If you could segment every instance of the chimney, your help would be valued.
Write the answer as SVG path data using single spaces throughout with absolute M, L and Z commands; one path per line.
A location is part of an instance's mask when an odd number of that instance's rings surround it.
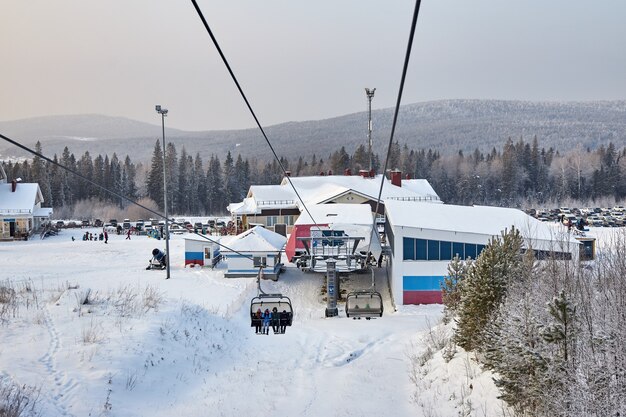
M 402 175 L 401 171 L 395 170 L 394 170 L 390 172 L 391 178 L 391 183 L 396 186 L 401 187 Z
M 289 177 L 291 176 L 291 172 L 290 170 L 286 170 L 285 172 L 285 176 Z
M 369 172 L 369 176 L 370 178 L 374 178 L 375 176 L 375 170 L 373 169 L 372 168 Z
M 332 170 L 328 170 L 328 176 L 332 176 L 333 174 Z
M 364 178 L 368 178 L 369 176 L 369 172 L 366 170 L 359 170 L 359 176 L 363 177 Z
M 352 174 L 352 172 L 350 168 L 346 168 L 344 171 L 344 175 L 347 176 L 351 176 Z
M 411 179 L 411 175 L 412 174 L 408 173 L 405 175 L 405 179 L 407 180 L 410 180 Z
M 14 180 L 12 180 L 11 184 L 11 188 L 12 192 L 16 192 L 17 182 L 14 178 Z

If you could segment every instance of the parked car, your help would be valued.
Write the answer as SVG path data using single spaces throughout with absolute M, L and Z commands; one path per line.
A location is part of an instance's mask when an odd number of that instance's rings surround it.
M 57 228 L 61 228 L 65 227 L 65 223 L 63 221 L 59 220 L 60 221 L 57 221 L 55 225 L 56 225 Z
M 109 223 L 114 227 L 117 227 L 118 223 L 119 222 L 115 219 L 111 219 L 110 221 L 109 219 Z
M 103 223 L 101 219 L 95 219 L 94 224 L 95 227 L 103 227 Z
M 187 231 L 187 229 L 182 227 L 179 225 L 175 223 L 174 223 L 170 225 L 169 228 L 170 233 L 175 234 L 181 234 Z
M 82 220 L 81 225 L 81 227 L 88 227 L 90 226 L 90 222 L 87 220 Z

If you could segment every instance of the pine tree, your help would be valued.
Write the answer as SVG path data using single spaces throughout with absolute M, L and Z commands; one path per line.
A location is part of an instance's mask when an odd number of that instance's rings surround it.
M 507 294 L 508 281 L 521 275 L 523 263 L 520 254 L 522 246 L 522 239 L 517 229 L 512 227 L 511 231 L 504 231 L 500 238 L 493 238 L 470 269 L 462 286 L 461 297 L 455 339 L 460 346 L 469 351 L 482 348 L 485 344 L 485 331 Z
M 222 168 L 224 183 L 223 196 L 223 202 L 224 208 L 231 203 L 237 202 L 235 193 L 237 190 L 236 177 L 235 175 L 234 160 L 229 150 L 223 164 L 223 170 Z
M 455 315 L 460 304 L 461 298 L 461 288 L 463 281 L 467 275 L 472 263 L 470 259 L 464 262 L 457 256 L 455 256 L 448 266 L 447 270 L 448 274 L 445 276 L 441 285 L 442 299 L 444 306 L 444 319 L 447 321 Z
M 147 176 L 146 187 L 147 196 L 155 202 L 161 210 L 164 208 L 163 190 L 163 154 L 161 148 L 160 141 L 157 139 L 154 149 L 151 161 L 151 166 Z
M 214 215 L 223 213 L 226 205 L 225 203 L 223 189 L 224 184 L 223 183 L 221 169 L 221 164 L 218 157 L 214 155 L 211 155 L 206 177 L 206 189 L 207 196 L 206 207 L 209 215 Z

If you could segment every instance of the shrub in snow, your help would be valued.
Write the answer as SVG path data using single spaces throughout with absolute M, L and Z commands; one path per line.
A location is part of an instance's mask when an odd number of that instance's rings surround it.
M 8 381 L 0 379 L 0 417 L 29 417 L 39 415 L 37 408 L 37 403 L 39 395 L 39 391 L 35 388 L 24 386 L 20 386 Z

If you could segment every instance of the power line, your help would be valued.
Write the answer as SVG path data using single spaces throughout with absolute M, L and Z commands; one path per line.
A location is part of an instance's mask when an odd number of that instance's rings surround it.
M 240 94 L 266 142 L 281 169 L 302 205 L 304 209 L 312 220 L 314 224 L 318 229 L 320 228 L 301 197 L 282 163 L 275 150 L 258 119 L 235 75 L 218 42 L 196 1 L 197 0 L 191 0 L 195 9 L 220 56 Z
M 373 219 L 372 236 L 373 238 L 373 233 L 377 233 L 377 227 L 376 220 L 378 213 L 383 188 L 385 181 L 385 177 L 390 157 L 396 125 L 400 107 L 407 71 L 411 53 L 415 30 L 420 8 L 421 0 L 416 0 L 408 42 L 402 72 L 400 84 L 395 107 L 392 125 L 384 167 L 382 173 L 381 181 Z M 370 238 L 370 242 L 368 248 L 368 254 L 370 250 L 372 238 Z

